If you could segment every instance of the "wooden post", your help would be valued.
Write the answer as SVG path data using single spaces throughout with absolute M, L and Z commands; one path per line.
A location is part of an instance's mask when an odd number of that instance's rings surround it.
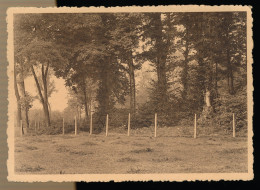
M 130 136 L 130 114 L 129 112 L 128 119 L 128 136 Z
M 106 120 L 106 136 L 108 136 L 108 115 L 107 113 Z
M 196 115 L 195 113 L 194 126 L 194 138 L 196 138 L 197 128 L 196 119 Z
M 235 114 L 233 112 L 233 137 L 235 137 Z
M 75 115 L 75 135 L 77 135 L 77 117 Z
M 23 136 L 23 122 L 24 121 L 20 120 L 20 135 Z
M 65 132 L 65 128 L 64 123 L 65 125 L 64 121 L 64 117 L 63 119 L 63 128 L 62 133 L 64 136 Z
M 90 135 L 92 135 L 92 111 L 90 114 Z
M 158 136 L 157 135 L 157 113 L 155 113 L 155 130 L 154 137 Z

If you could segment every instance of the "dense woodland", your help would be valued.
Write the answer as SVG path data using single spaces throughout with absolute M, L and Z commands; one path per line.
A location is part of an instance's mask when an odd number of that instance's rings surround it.
M 87 128 L 91 111 L 93 114 L 96 130 L 103 129 L 106 114 L 110 115 L 110 125 L 118 127 L 127 123 L 128 113 L 131 113 L 131 122 L 133 127 L 146 127 L 153 124 L 154 113 L 158 114 L 159 126 L 191 125 L 196 112 L 200 126 L 225 128 L 230 126 L 232 116 L 235 112 L 237 125 L 239 129 L 247 127 L 247 91 L 246 12 L 232 12 L 168 13 L 114 13 L 46 14 L 15 14 L 14 19 L 14 53 L 15 57 L 14 72 L 14 86 L 17 103 L 17 121 L 23 120 L 24 126 L 29 128 L 29 123 L 36 118 L 30 114 L 34 99 L 39 99 L 42 105 L 42 110 L 38 111 L 38 115 L 43 113 L 43 119 L 46 128 L 57 128 L 63 117 L 72 120 L 76 114 L 82 126 Z M 48 99 L 56 89 L 50 76 L 55 76 L 64 79 L 70 95 L 68 106 L 63 113 L 52 112 Z M 34 97 L 26 91 L 25 78 L 29 76 L 33 76 L 37 90 L 38 95 Z M 136 83 L 138 72 L 142 74 L 141 82 L 138 91 Z M 144 71 L 144 64 L 148 64 L 149 71 Z

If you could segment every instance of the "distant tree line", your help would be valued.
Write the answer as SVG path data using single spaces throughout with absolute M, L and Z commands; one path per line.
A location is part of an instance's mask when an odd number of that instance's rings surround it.
M 83 112 L 88 120 L 91 110 L 100 121 L 105 121 L 105 115 L 117 113 L 119 115 L 125 113 L 117 108 L 118 104 L 125 105 L 132 116 L 133 124 L 137 126 L 149 125 L 154 113 L 158 114 L 159 124 L 170 126 L 191 119 L 194 113 L 198 113 L 201 124 L 215 124 L 221 126 L 228 125 L 231 113 L 237 113 L 239 127 L 246 126 L 247 114 L 247 92 L 246 21 L 246 12 L 207 12 L 169 13 L 103 13 L 15 14 L 14 19 L 14 53 L 15 57 L 14 72 L 14 84 L 17 103 L 17 121 L 24 120 L 26 126 L 29 122 L 28 112 L 32 105 L 32 97 L 26 90 L 24 79 L 29 76 L 33 76 L 38 92 L 38 98 L 42 104 L 46 126 L 51 127 L 50 108 L 48 99 L 54 89 L 50 78 L 51 72 L 57 77 L 63 77 L 70 92 L 69 106 L 76 108 L 79 118 Z M 145 103 L 137 106 L 136 95 L 136 71 L 141 69 L 144 62 L 149 61 L 157 80 L 150 80 L 149 97 Z

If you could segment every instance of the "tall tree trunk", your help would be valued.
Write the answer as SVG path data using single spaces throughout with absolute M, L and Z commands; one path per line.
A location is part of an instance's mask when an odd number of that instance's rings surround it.
M 42 64 L 42 79 L 43 85 L 44 101 L 44 105 L 45 121 L 48 128 L 51 124 L 50 119 L 49 107 L 48 104 L 49 106 L 48 97 L 48 87 L 47 83 L 48 69 L 49 65 L 48 63 L 45 70 L 44 68 L 44 64 Z
M 81 104 L 79 107 L 79 123 L 81 123 Z
M 86 121 L 89 115 L 88 105 L 87 98 L 86 89 L 86 85 L 84 82 L 83 92 L 84 98 L 84 102 L 85 116 Z
M 21 108 L 20 101 L 20 96 L 17 83 L 17 73 L 15 63 L 14 64 L 14 87 L 16 99 L 17 105 L 17 115 L 16 120 L 17 118 L 16 125 L 18 128 L 20 125 L 20 121 L 22 118 Z
M 226 15 L 224 22 L 225 30 L 225 42 L 224 42 L 226 49 L 226 57 L 227 63 L 226 61 L 227 67 L 227 79 L 228 91 L 230 95 L 234 94 L 234 83 L 233 70 L 231 61 L 230 48 L 231 47 L 230 40 L 230 35 L 229 37 L 230 30 L 232 19 L 232 13 Z
M 159 112 L 164 110 L 164 104 L 167 104 L 167 87 L 166 68 L 166 60 L 168 52 L 169 44 L 170 43 L 165 44 L 163 41 L 163 29 L 162 25 L 161 14 L 155 14 L 154 18 L 155 20 L 155 29 L 154 27 L 155 32 L 157 35 L 155 40 L 156 58 L 156 68 L 158 80 L 157 85 L 158 83 L 158 95 L 160 98 L 160 105 Z M 169 42 L 169 39 L 166 40 Z
M 49 125 L 50 127 L 50 119 L 49 115 L 48 104 L 45 103 L 45 100 L 43 95 L 41 91 L 41 89 L 37 76 L 33 67 L 33 65 L 31 65 L 31 70 L 33 74 L 33 76 L 35 80 L 36 85 L 40 99 L 40 101 L 42 104 L 44 112 L 45 121 L 48 127 Z
M 233 70 L 232 65 L 230 65 L 230 93 L 231 95 L 235 94 L 234 85 L 234 81 Z
M 230 59 L 230 50 L 228 49 L 226 50 L 227 62 L 227 82 L 229 95 L 230 93 L 231 95 L 234 94 L 234 83 L 233 70 L 232 65 Z
M 21 93 L 21 94 L 24 99 L 25 101 L 26 99 L 26 93 L 24 80 L 24 76 L 23 69 L 22 69 L 21 70 L 19 82 Z M 23 124 L 26 124 L 24 125 L 26 129 L 27 128 L 29 127 L 28 109 L 26 106 L 25 106 L 26 107 L 22 108 L 22 114 L 24 119 Z M 22 68 L 22 65 L 21 67 Z
M 182 93 L 183 105 L 186 105 L 187 95 L 187 91 L 188 85 L 187 87 L 188 71 L 188 58 L 189 50 L 187 37 L 186 36 L 186 41 L 184 55 L 184 62 L 182 74 L 183 92 Z M 188 35 L 188 33 L 185 34 Z
M 132 57 L 132 53 L 130 53 L 129 60 L 129 65 L 128 63 L 129 68 L 129 72 L 130 86 L 130 112 L 134 119 L 135 116 L 136 110 L 136 96 L 135 81 L 134 66 Z
M 218 64 L 216 61 L 215 66 L 215 89 L 216 97 L 218 97 Z
M 99 105 L 98 110 L 99 123 L 102 124 L 98 127 L 100 128 L 103 127 L 105 120 L 106 114 L 109 114 L 109 98 L 111 93 L 110 92 L 111 89 L 109 89 L 109 73 L 110 57 L 107 57 L 104 61 L 102 64 L 100 75 L 100 80 L 98 94 L 98 101 Z M 105 60 L 107 61 L 106 63 Z

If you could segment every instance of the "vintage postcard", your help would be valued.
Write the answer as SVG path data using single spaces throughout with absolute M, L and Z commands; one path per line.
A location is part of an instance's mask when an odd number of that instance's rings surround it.
M 8 34 L 8 74 L 9 80 L 8 91 L 8 138 L 9 154 L 8 163 L 8 181 L 26 182 L 103 181 L 143 181 L 250 180 L 254 179 L 253 166 L 252 122 L 253 106 L 252 48 L 253 50 L 251 6 L 207 6 L 187 5 L 181 6 L 114 7 L 64 8 L 9 8 L 7 12 Z

